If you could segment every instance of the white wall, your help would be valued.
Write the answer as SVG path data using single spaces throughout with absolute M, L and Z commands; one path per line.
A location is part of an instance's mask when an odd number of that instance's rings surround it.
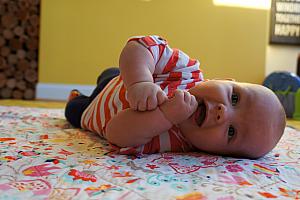
M 300 55 L 300 46 L 284 45 L 268 45 L 266 51 L 266 76 L 271 73 L 275 71 L 287 71 L 295 73 L 297 72 L 297 63 L 298 55 Z

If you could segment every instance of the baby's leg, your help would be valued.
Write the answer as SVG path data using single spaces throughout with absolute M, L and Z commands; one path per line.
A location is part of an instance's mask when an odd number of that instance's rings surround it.
M 97 79 L 97 86 L 90 96 L 90 100 L 93 100 L 104 88 L 108 83 L 112 79 L 120 74 L 120 72 L 119 68 L 112 67 L 105 70 L 101 73 Z
M 112 79 L 120 74 L 120 72 L 118 68 L 109 68 L 105 70 L 99 75 L 99 76 L 97 80 L 97 86 L 89 97 L 86 96 L 79 93 L 80 95 L 76 97 L 71 97 L 66 106 L 65 111 L 65 116 L 66 118 L 74 127 L 81 128 L 81 118 L 82 114 L 84 111 L 93 100 L 103 89 L 111 79 Z
M 65 116 L 68 121 L 75 127 L 77 128 L 81 128 L 81 118 L 82 114 L 86 108 L 87 108 L 90 103 L 89 97 L 82 95 L 80 95 L 68 101 L 65 110 Z

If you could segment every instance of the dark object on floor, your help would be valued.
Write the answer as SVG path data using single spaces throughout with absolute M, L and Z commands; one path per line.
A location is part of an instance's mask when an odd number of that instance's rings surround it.
M 287 117 L 292 118 L 295 112 L 296 107 L 296 103 L 295 99 L 296 93 L 300 87 L 300 77 L 293 73 L 281 71 L 277 72 L 274 72 L 267 76 L 263 83 L 263 85 L 271 89 L 277 95 L 283 106 L 285 110 Z

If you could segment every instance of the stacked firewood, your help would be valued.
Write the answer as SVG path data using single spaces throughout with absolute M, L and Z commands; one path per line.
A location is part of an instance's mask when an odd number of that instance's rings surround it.
M 38 77 L 38 55 L 39 33 L 40 0 L 0 0 L 0 76 L 0 98 L 29 99 L 33 99 L 35 96 L 35 89 Z

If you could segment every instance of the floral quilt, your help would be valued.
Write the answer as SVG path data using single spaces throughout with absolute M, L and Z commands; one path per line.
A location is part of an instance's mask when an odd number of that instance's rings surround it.
M 64 117 L 63 109 L 49 109 L 0 106 L 0 199 L 78 199 L 128 200 L 156 199 L 189 200 L 212 199 L 223 200 L 246 199 L 300 199 L 300 132 L 288 126 L 281 141 L 273 151 L 258 160 L 240 159 L 210 155 L 202 153 L 165 153 L 149 155 L 129 156 L 115 154 L 106 141 L 92 133 L 74 128 L 68 124 Z

